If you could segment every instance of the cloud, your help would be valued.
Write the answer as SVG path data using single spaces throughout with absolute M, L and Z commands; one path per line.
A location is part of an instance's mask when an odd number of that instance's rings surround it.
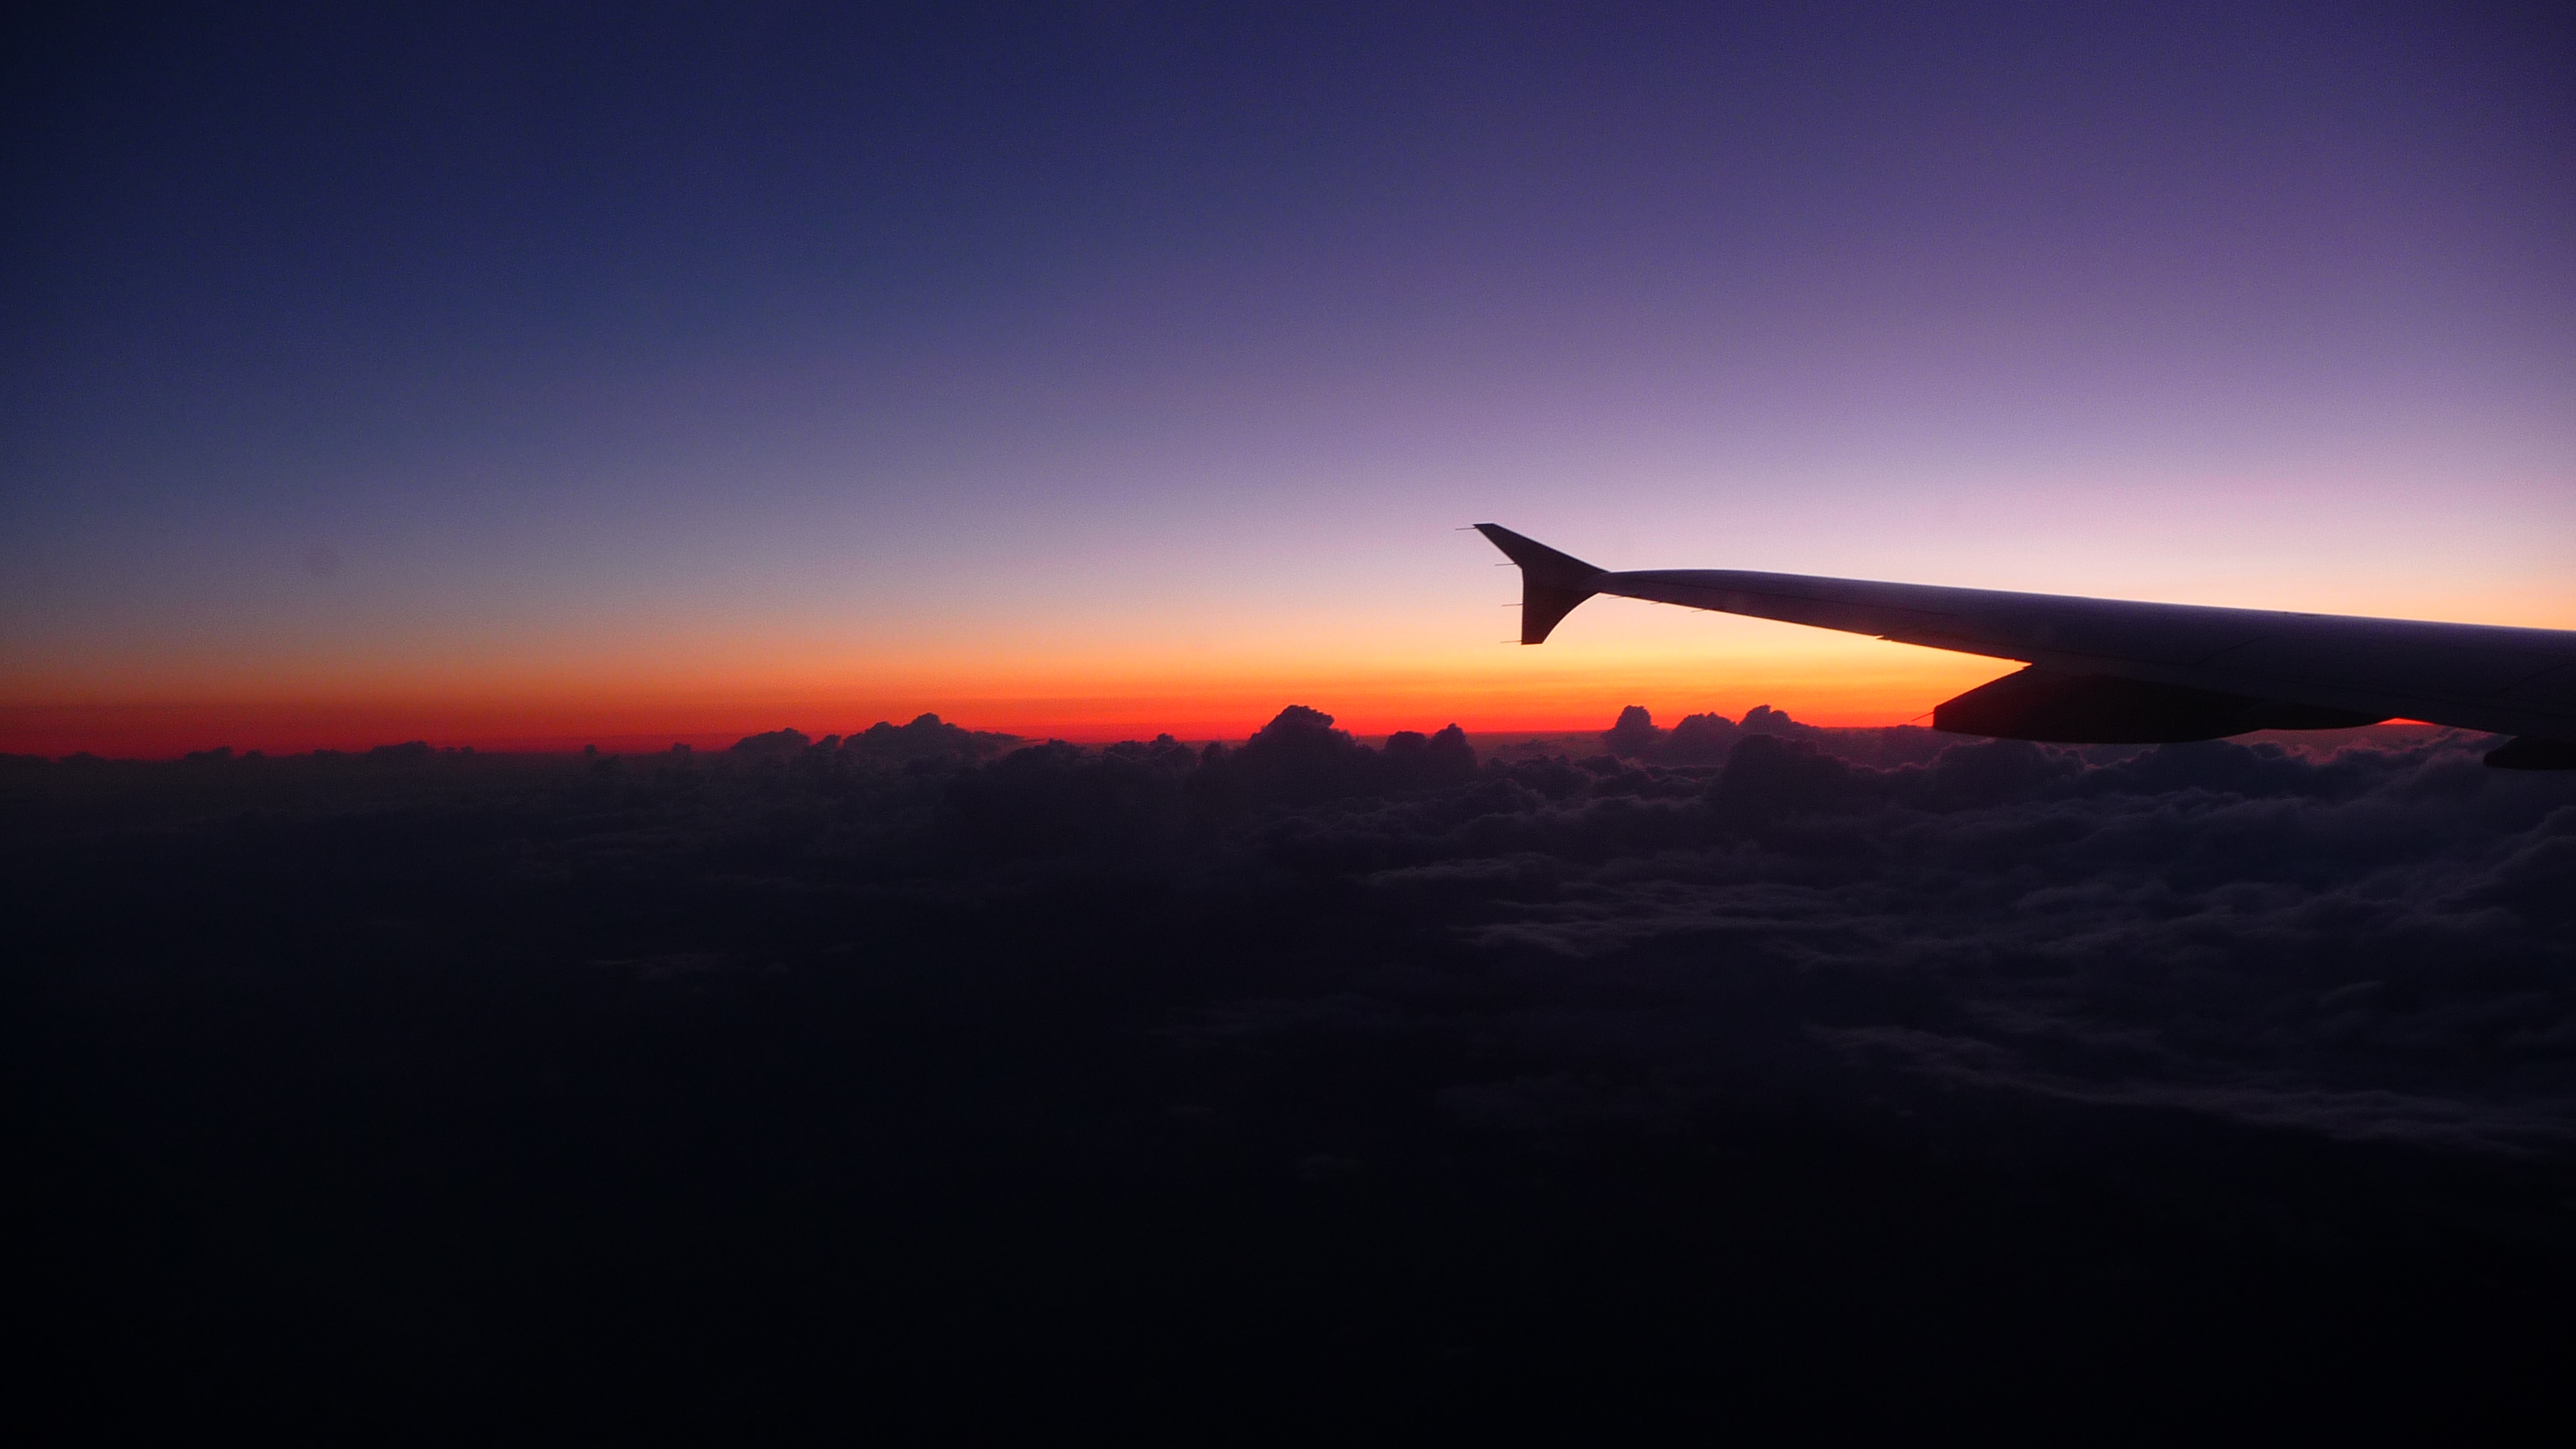
M 0 875 L 18 938 L 6 1060 L 53 1136 L 26 1171 L 73 1291 L 60 1312 L 197 1396 L 385 1395 L 416 1377 L 470 1384 L 486 1359 L 546 1364 L 650 1418 L 716 1365 L 740 1387 L 793 1362 L 863 1363 L 871 1393 L 954 1405 L 999 1374 L 1087 1393 L 1143 1363 L 1230 1406 L 1378 1364 L 1409 1384 L 1423 1342 L 1474 1370 L 1440 1410 L 1513 1405 L 1523 1385 L 1651 1367 L 1642 1404 L 1803 1324 L 1797 1346 L 1724 1390 L 1759 1395 L 1773 1369 L 2023 1392 L 2027 1365 L 2076 1341 L 2139 1399 L 2299 1344 L 2321 1363 L 2395 1362 L 2444 1416 L 2556 1381 L 2510 1355 L 2554 1352 L 2571 1257 L 2562 1206 L 2576 1174 L 2576 804 L 2569 777 L 2484 769 L 2475 740 L 2384 732 L 2334 751 L 2223 743 L 2107 751 L 1736 721 L 1722 763 L 1666 762 L 1659 751 L 1481 761 L 1451 729 L 1370 747 L 1297 708 L 1239 748 L 1008 742 L 928 719 L 819 738 L 778 730 L 734 750 L 585 760 L 432 752 L 141 762 L 6 760 Z M 120 1303 L 183 1304 L 139 1331 Z
M 2560 782 L 2481 769 L 2473 741 L 2311 755 L 2273 744 L 2164 746 L 2102 764 L 2026 742 L 1955 743 L 1927 764 L 1874 769 L 1792 735 L 1747 734 L 1708 779 L 1628 762 L 1493 764 L 1448 786 L 1324 798 L 1366 780 L 1355 748 L 1226 782 L 1234 809 L 1272 809 L 1232 837 L 1249 862 L 1362 888 L 1341 910 L 1435 933 L 1482 970 L 1516 970 L 1513 1037 L 1545 1067 L 1552 1048 L 1615 1058 L 1660 1113 L 1685 1109 L 1674 1078 L 1710 1079 L 1711 1040 L 1761 1028 L 1791 1057 L 1803 1040 L 1941 1092 L 1965 1087 L 2103 1105 L 2148 1104 L 2344 1138 L 2400 1139 L 2477 1151 L 2557 1151 L 2576 1133 L 2576 946 L 2566 935 L 2576 816 Z M 1462 1082 L 1455 1096 L 1492 1121 L 1510 1093 Z M 1428 1032 L 1468 1026 L 1406 1011 Z
M 1604 1104 L 1624 1089 L 1667 1116 L 1740 1090 L 1728 1061 L 1787 1062 L 1825 1094 L 1981 1091 L 2108 1106 L 2143 1103 L 2342 1138 L 2391 1138 L 2485 1152 L 2556 1152 L 2576 1133 L 2576 810 L 2563 777 L 2482 769 L 2477 742 L 2451 736 L 2324 752 L 2220 742 L 2129 751 L 2108 759 L 2017 741 L 1951 741 L 1927 757 L 1912 734 L 1818 731 L 1778 716 L 1694 728 L 1732 733 L 1722 769 L 1635 759 L 1670 745 L 1636 710 L 1609 733 L 1630 755 L 1479 762 L 1456 728 L 1365 747 L 1316 710 L 1293 706 L 1241 747 L 1027 745 L 924 718 L 816 741 L 792 729 L 749 738 L 721 758 L 602 763 L 556 796 L 521 800 L 494 878 L 658 892 L 650 904 L 686 939 L 601 944 L 599 959 L 743 956 L 723 918 L 741 892 L 1008 919 L 1069 964 L 1157 954 L 1180 921 L 1232 956 L 1285 960 L 1322 1001 L 1377 1000 L 1371 1020 L 1432 1036 L 1508 1032 L 1508 1080 L 1551 1081 L 1576 1057 L 1630 1085 L 1592 1081 L 1583 1099 Z M 450 789 L 473 765 L 414 743 L 370 755 L 441 761 L 438 771 L 374 776 L 375 792 Z M 199 761 L 190 792 L 233 778 L 274 782 L 291 762 Z M 1490 1123 L 1514 1094 L 1464 1079 L 1444 1088 Z M 365 827 L 381 851 L 426 826 L 380 816 Z M 436 869 L 471 890 L 476 864 L 450 855 Z M 319 868 L 340 877 L 369 868 L 352 857 Z M 304 847 L 271 839 L 239 858 Z

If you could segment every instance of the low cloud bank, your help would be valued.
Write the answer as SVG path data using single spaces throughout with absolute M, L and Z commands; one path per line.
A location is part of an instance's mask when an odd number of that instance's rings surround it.
M 398 1311 L 420 1326 L 405 1352 L 453 1365 L 450 1328 L 509 1307 L 535 1341 L 588 1334 L 640 1404 L 674 1392 L 662 1337 L 726 1366 L 735 1393 L 851 1332 L 912 1375 L 974 1362 L 1126 1383 L 1137 1353 L 1191 1365 L 1212 1401 L 1285 1374 L 1352 1375 L 1363 1362 L 1423 1402 L 1519 1402 L 1567 1376 L 1687 1399 L 1708 1353 L 1760 1381 L 1859 1370 L 1931 1387 L 2052 1361 L 2087 1382 L 2221 1380 L 2257 1341 L 2305 1344 L 2265 1380 L 2452 1366 L 2509 1397 L 2576 1280 L 2576 798 L 2566 777 L 2485 770 L 2479 739 L 2390 732 L 2332 751 L 2213 742 L 2113 752 L 1699 715 L 1665 731 L 1634 710 L 1586 757 L 1482 759 L 1455 727 L 1367 746 L 1297 707 L 1239 746 L 1099 748 L 979 735 L 927 718 L 810 740 L 793 730 L 725 750 L 589 760 L 458 752 L 0 767 L 9 912 L 29 945 L 15 980 L 13 1071 L 52 1104 L 36 1178 L 113 1263 L 156 1234 L 212 1245 L 170 1269 L 201 1316 L 273 1278 L 270 1300 L 316 1314 Z M 747 1323 L 759 1351 L 703 1336 L 679 1298 L 615 1317 L 567 1284 L 618 1281 L 642 1265 Z M 359 1352 L 275 1323 L 249 1366 Z M 2071 1358 L 2052 1322 L 2123 1346 Z M 481 1265 L 434 1284 L 401 1263 Z
M 1476 765 L 1454 731 L 1369 752 L 1310 710 L 1290 710 L 1241 750 L 1194 760 L 1173 745 L 1030 749 L 949 785 L 945 822 L 992 856 L 1080 850 L 1080 869 L 1221 843 L 1241 876 L 1283 871 L 1342 911 L 1438 939 L 1446 966 L 1510 979 L 1519 998 L 1502 1017 L 1485 1004 L 1449 1017 L 1395 969 L 1342 982 L 1420 1030 L 1506 1030 L 1542 1060 L 1558 1052 L 1596 1072 L 1594 1107 L 1610 1114 L 1683 1111 L 1756 1010 L 1887 1090 L 1977 1088 L 2073 1103 L 2155 1105 L 2341 1137 L 2398 1139 L 2484 1153 L 2562 1151 L 2576 1130 L 2576 808 L 2562 782 L 2485 771 L 2469 739 L 2311 756 L 2277 745 L 2200 744 L 2140 751 L 2106 765 L 2026 742 L 1952 742 L 1927 763 L 1877 769 L 1832 754 L 1830 733 L 1765 719 L 1735 731 L 1722 769 L 1685 771 L 1604 758 Z M 1690 722 L 1662 740 L 1633 741 L 1660 755 L 1689 752 Z M 1461 1084 L 1496 1121 L 1505 1085 Z
M 2159 1105 L 2317 1133 L 2506 1153 L 2560 1150 L 2576 1135 L 2576 802 L 2560 778 L 2482 770 L 2476 740 L 2449 736 L 2321 754 L 2220 742 L 2137 750 L 2100 764 L 2071 749 L 1901 731 L 1820 731 L 1764 709 L 1740 723 L 1702 714 L 1665 731 L 1631 708 L 1591 759 L 1478 759 L 1457 727 L 1361 745 L 1319 711 L 1291 706 L 1242 746 L 1034 744 L 922 719 L 814 741 L 792 729 L 747 738 L 720 756 L 599 757 L 579 770 L 409 745 L 360 756 L 268 761 L 207 755 L 164 766 L 16 762 L 20 819 L 61 829 L 111 795 L 139 810 L 270 808 L 272 814 L 156 823 L 149 838 L 93 831 L 82 848 L 110 854 L 249 832 L 288 852 L 335 807 L 362 810 L 397 852 L 404 826 L 508 835 L 440 863 L 440 878 L 466 888 L 531 877 L 597 885 L 659 879 L 684 902 L 757 856 L 763 879 L 862 904 L 1091 912 L 1083 891 L 1121 892 L 1140 932 L 1165 919 L 1216 922 L 1245 899 L 1297 901 L 1306 937 L 1337 927 L 1377 934 L 1384 965 L 1353 964 L 1333 980 L 1421 1030 L 1505 1030 L 1541 1059 L 1560 1048 L 1607 1075 L 1592 1094 L 1607 1113 L 1680 1111 L 1756 1016 L 1872 1084 L 2021 1093 L 2069 1103 Z M 1514 998 L 1449 1014 L 1405 985 L 1425 960 Z M 1075 970 L 1140 942 L 1063 942 Z M 696 949 L 722 950 L 721 925 L 670 918 Z M 1501 1086 L 1458 1083 L 1498 1122 Z M 1229 962 L 1207 960 L 1203 985 L 1222 991 Z M 359 856 L 330 871 L 357 877 L 381 863 Z

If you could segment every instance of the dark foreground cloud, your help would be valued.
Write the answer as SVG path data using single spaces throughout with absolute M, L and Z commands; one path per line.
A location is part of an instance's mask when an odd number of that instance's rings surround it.
M 1495 959 L 1556 963 L 1546 990 L 1671 1101 L 1717 1055 L 1689 1023 L 1741 1020 L 1741 1002 L 1717 1009 L 1706 993 L 1771 975 L 1811 1040 L 1943 1086 L 1966 1085 L 2100 1103 L 2153 1103 L 2338 1136 L 2403 1138 L 2468 1151 L 2558 1151 L 2576 1134 L 2576 806 L 2557 785 L 2505 782 L 2454 745 L 2309 758 L 2278 747 L 2175 747 L 2100 768 L 2020 742 L 1956 745 L 1926 768 L 1871 771 L 1802 745 L 1751 736 L 1713 779 L 1678 782 L 1647 772 L 1586 773 L 1560 796 L 1460 818 L 1401 803 L 1275 825 L 1277 841 L 1317 858 L 1340 854 L 1371 889 L 1448 908 L 1462 937 Z M 1625 1040 L 1584 997 L 1605 974 L 1616 978 L 1636 1035 Z
M 100 1421 L 186 1412 L 434 1437 L 509 1421 L 574 1430 L 912 1427 L 1101 1414 L 1139 1423 L 1640 1425 L 2022 1417 L 2084 1437 L 2162 1437 L 2211 1413 L 2505 1418 L 2540 1401 L 2572 1343 L 2559 1306 L 2576 1283 L 2576 797 L 2561 778 L 2482 769 L 2475 740 L 2387 731 L 2334 751 L 2226 743 L 2096 752 L 1754 719 L 1622 720 L 1594 755 L 1479 759 L 1455 729 L 1367 747 L 1295 708 L 1241 747 L 1013 745 L 929 719 L 817 739 L 784 730 L 711 754 L 546 760 L 406 747 L 352 756 L 6 763 L 13 1121 L 49 1238 L 37 1279 L 66 1383 L 153 1382 Z

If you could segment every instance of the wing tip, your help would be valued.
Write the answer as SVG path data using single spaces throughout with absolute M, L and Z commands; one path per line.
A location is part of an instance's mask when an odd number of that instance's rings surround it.
M 1472 525 L 1521 569 L 1523 577 L 1522 624 L 1520 643 L 1526 646 L 1543 643 L 1558 622 L 1597 591 L 1596 582 L 1605 571 L 1496 524 L 1482 523 Z

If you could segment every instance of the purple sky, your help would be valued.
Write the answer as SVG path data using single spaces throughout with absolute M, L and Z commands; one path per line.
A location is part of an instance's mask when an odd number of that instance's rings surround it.
M 383 21 L 327 11 L 226 12 L 159 29 L 74 19 L 13 49 L 5 478 L 0 498 L 0 708 L 215 702 L 588 700 L 647 713 L 677 700 L 848 701 L 1075 723 L 1078 697 L 1211 719 L 1285 687 L 1348 700 L 1548 698 L 1579 714 L 1637 691 L 1794 693 L 1855 658 L 1848 640 L 1614 602 L 1579 613 L 1547 651 L 1501 651 L 1509 582 L 1462 524 L 1494 519 L 1611 567 L 1747 567 L 2108 595 L 2576 626 L 2576 57 L 2567 23 L 2499 9 L 2271 7 L 1435 10 L 1261 19 L 1110 5 L 859 21 L 836 9 L 607 9 Z M 1907 717 L 1924 685 L 1894 666 L 1880 695 L 1817 694 L 1810 712 Z

